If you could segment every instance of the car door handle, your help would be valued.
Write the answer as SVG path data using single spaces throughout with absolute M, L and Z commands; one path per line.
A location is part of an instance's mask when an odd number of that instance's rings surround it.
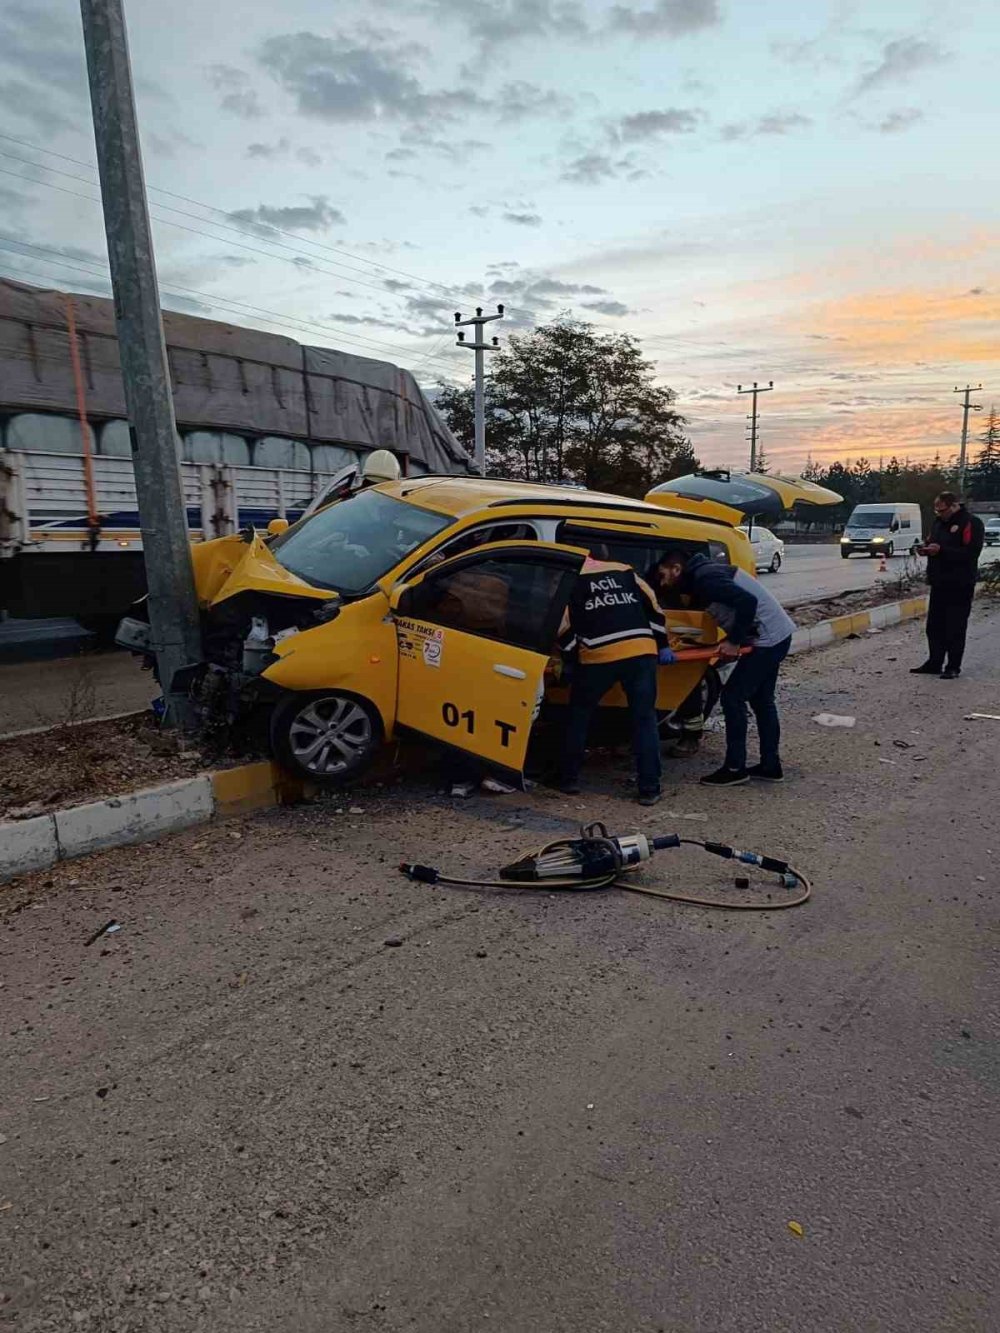
M 494 664 L 493 668 L 494 672 L 503 676 L 518 680 L 522 680 L 526 678 L 526 673 L 521 669 L 501 664 Z

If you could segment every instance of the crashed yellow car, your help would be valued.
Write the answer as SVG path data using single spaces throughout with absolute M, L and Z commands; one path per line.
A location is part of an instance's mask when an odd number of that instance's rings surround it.
M 670 546 L 699 551 L 753 572 L 752 548 L 738 528 L 746 512 L 693 493 L 659 488 L 642 501 L 562 487 L 477 478 L 428 476 L 384 482 L 317 506 L 291 528 L 275 522 L 268 533 L 249 531 L 192 547 L 206 658 L 194 692 L 204 708 L 224 709 L 230 718 L 265 709 L 272 753 L 291 773 L 318 783 L 345 783 L 360 775 L 386 740 L 406 732 L 471 755 L 515 785 L 521 785 L 533 726 L 566 698 L 551 664 L 558 627 L 579 567 L 589 553 L 629 563 L 645 575 Z M 707 616 L 680 608 L 667 614 L 679 661 L 659 671 L 658 710 L 667 718 L 703 681 L 720 634 Z M 616 686 L 603 704 L 623 719 L 624 697 Z

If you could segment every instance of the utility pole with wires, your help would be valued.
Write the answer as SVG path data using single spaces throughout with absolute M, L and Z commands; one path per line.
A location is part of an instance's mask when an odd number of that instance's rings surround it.
M 494 336 L 488 344 L 484 339 L 482 330 L 485 323 L 504 318 L 504 304 L 498 304 L 496 315 L 484 316 L 481 307 L 477 307 L 475 316 L 465 320 L 461 319 L 461 312 L 455 312 L 455 327 L 475 326 L 475 342 L 466 342 L 464 332 L 457 333 L 457 345 L 471 349 L 475 354 L 474 420 L 475 460 L 481 475 L 486 475 L 485 441 L 484 352 L 498 350 L 500 340 Z
M 960 498 L 963 498 L 966 484 L 968 424 L 970 411 L 982 411 L 981 404 L 970 403 L 970 394 L 981 391 L 983 386 L 980 384 L 976 386 L 967 385 L 964 389 L 954 388 L 953 392 L 963 394 L 963 421 L 958 469 L 958 486 Z
M 758 394 L 772 390 L 774 386 L 773 381 L 769 381 L 766 388 L 758 387 L 758 382 L 754 381 L 751 388 L 745 389 L 738 383 L 738 394 L 752 394 L 752 411 L 748 418 L 750 422 L 750 473 L 755 472 L 757 464 L 758 412 Z
M 202 660 L 200 628 L 184 502 L 170 374 L 166 354 L 122 0 L 80 0 L 121 366 L 129 423 L 147 582 L 151 643 L 169 722 L 184 728 L 192 723 L 191 703 L 176 674 Z

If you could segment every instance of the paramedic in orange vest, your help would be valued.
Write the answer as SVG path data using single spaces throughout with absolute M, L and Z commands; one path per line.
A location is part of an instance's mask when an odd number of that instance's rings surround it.
M 649 586 L 626 564 L 588 557 L 581 569 L 560 628 L 559 645 L 564 657 L 573 662 L 569 708 L 561 762 L 560 789 L 568 794 L 580 793 L 579 777 L 584 758 L 589 725 L 595 708 L 616 683 L 621 683 L 628 701 L 640 805 L 651 806 L 660 800 L 661 757 L 656 705 L 658 660 L 672 661 L 664 617 Z

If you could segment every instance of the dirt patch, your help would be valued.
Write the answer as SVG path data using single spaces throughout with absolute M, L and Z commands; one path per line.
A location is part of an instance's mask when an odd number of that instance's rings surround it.
M 0 819 L 21 819 L 192 775 L 207 768 L 225 767 L 241 761 L 237 757 L 225 758 L 200 748 L 180 749 L 175 738 L 162 734 L 147 713 L 128 718 L 62 726 L 43 732 L 0 741 Z
M 926 583 L 920 574 L 903 573 L 880 581 L 870 588 L 853 591 L 818 599 L 809 599 L 788 608 L 797 626 L 804 628 L 812 627 L 823 621 L 920 595 L 926 592 Z

